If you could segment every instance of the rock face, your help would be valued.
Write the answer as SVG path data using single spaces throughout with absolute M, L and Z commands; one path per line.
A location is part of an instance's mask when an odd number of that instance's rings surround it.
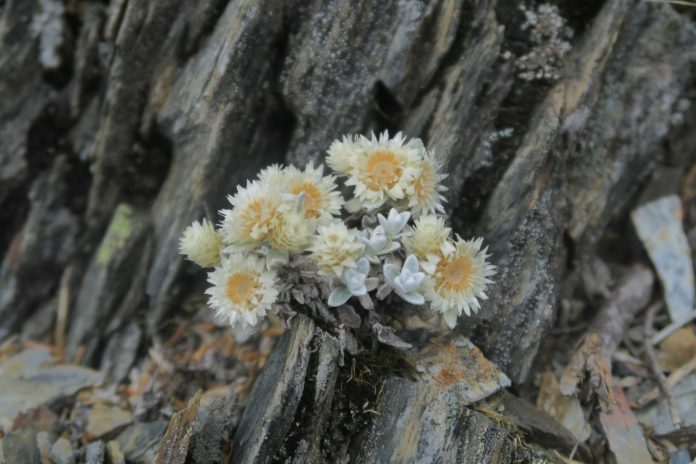
M 630 0 L 557 2 L 542 15 L 531 2 L 504 0 L 387 0 L 378 4 L 364 0 L 254 0 L 179 2 L 171 0 L 77 1 L 69 8 L 54 0 L 9 0 L 0 3 L 0 334 L 0 342 L 17 333 L 40 333 L 56 312 L 65 315 L 66 354 L 102 371 L 109 379 L 121 380 L 169 316 L 181 309 L 181 296 L 192 290 L 191 270 L 177 253 L 177 240 L 187 224 L 223 206 L 225 195 L 267 163 L 282 161 L 300 164 L 320 160 L 331 141 L 344 133 L 395 130 L 422 138 L 447 167 L 448 199 L 455 232 L 484 235 L 499 271 L 488 302 L 461 330 L 515 385 L 526 382 L 539 345 L 554 319 L 561 282 L 569 261 L 584 259 L 613 218 L 629 203 L 655 163 L 686 163 L 689 154 L 671 152 L 696 126 L 696 105 L 682 111 L 677 103 L 694 85 L 696 29 L 691 19 L 668 4 Z M 334 369 L 336 348 L 328 337 L 310 355 L 307 346 L 315 338 L 309 326 L 281 344 L 249 403 L 263 410 L 259 394 L 305 392 L 305 397 L 283 405 L 289 416 L 330 408 L 335 401 L 331 387 L 342 374 Z M 292 431 L 292 416 L 267 424 L 266 441 L 254 444 L 255 457 L 236 447 L 238 462 L 264 462 L 293 448 L 320 456 L 325 446 L 317 434 Z M 473 440 L 497 429 L 467 408 L 453 426 Z M 130 460 L 158 452 L 153 442 L 136 451 L 124 437 L 120 447 Z M 377 451 L 367 436 L 363 456 L 398 456 L 393 442 Z M 509 453 L 510 441 L 493 437 L 482 453 Z M 393 405 L 378 420 L 390 423 L 407 412 Z M 426 411 L 431 397 L 423 393 L 411 411 Z M 66 299 L 70 313 L 58 312 L 59 293 Z M 419 386 L 393 387 L 399 396 Z M 238 434 L 237 443 L 262 439 Z M 164 425 L 157 424 L 151 437 L 164 433 Z M 320 384 L 312 372 L 323 365 Z

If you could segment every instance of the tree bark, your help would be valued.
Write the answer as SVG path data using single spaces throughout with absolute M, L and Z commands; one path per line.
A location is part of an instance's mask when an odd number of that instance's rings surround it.
M 224 206 L 226 194 L 270 162 L 302 164 L 320 161 L 331 141 L 344 134 L 397 129 L 423 140 L 447 166 L 448 210 L 457 233 L 483 235 L 499 270 L 487 301 L 478 316 L 460 322 L 456 337 L 468 337 L 492 363 L 490 368 L 517 387 L 528 381 L 540 343 L 554 322 L 561 285 L 571 266 L 590 254 L 609 224 L 630 205 L 643 182 L 658 165 L 688 166 L 694 156 L 685 150 L 696 126 L 696 104 L 687 110 L 679 101 L 694 94 L 696 28 L 688 13 L 667 5 L 637 0 L 553 1 L 573 36 L 561 27 L 555 31 L 571 48 L 559 52 L 559 43 L 535 39 L 520 2 L 504 0 L 371 1 L 229 0 L 112 0 L 107 6 L 86 1 L 8 0 L 0 3 L 0 245 L 4 257 L 0 274 L 0 342 L 16 334 L 44 336 L 58 310 L 60 290 L 67 291 L 70 309 L 65 353 L 70 359 L 83 349 L 83 362 L 101 367 L 113 381 L 120 381 L 143 352 L 134 349 L 115 355 L 120 344 L 150 346 L 164 323 L 204 278 L 178 255 L 178 239 L 188 223 Z M 442 385 L 385 370 L 373 381 L 382 392 L 345 388 L 351 361 L 339 367 L 338 337 L 301 316 L 283 337 L 252 393 L 235 438 L 234 462 L 353 460 L 357 462 L 504 462 L 524 456 L 506 427 Z M 352 396 L 365 394 L 375 412 L 373 418 L 351 421 Z M 530 56 L 548 56 L 538 76 L 524 74 Z M 470 355 L 469 342 L 452 341 L 459 359 Z M 523 1 L 529 12 L 538 7 Z

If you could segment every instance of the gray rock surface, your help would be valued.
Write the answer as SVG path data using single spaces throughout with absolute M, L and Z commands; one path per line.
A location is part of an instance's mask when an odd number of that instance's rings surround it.
M 82 389 L 96 385 L 101 382 L 102 376 L 94 370 L 71 365 L 56 365 L 44 366 L 47 362 L 52 362 L 52 357 L 45 349 L 26 350 L 0 364 L 0 425 L 7 430 L 11 429 L 12 424 L 17 415 L 42 405 L 50 403 L 73 395 Z
M 77 463 L 73 448 L 69 440 L 61 437 L 52 445 L 50 452 L 50 456 L 52 461 L 56 464 L 72 464 Z
M 132 425 L 123 431 L 116 439 L 118 446 L 118 451 L 112 450 L 111 457 L 112 461 L 118 461 L 121 454 L 128 462 L 132 462 L 136 464 L 150 464 L 155 462 L 160 441 L 164 435 L 167 425 L 167 421 L 156 421 L 147 423 L 137 423 Z M 117 455 L 116 460 L 113 454 Z

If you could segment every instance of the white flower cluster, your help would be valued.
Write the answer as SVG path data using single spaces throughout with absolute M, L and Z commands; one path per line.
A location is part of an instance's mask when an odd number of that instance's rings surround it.
M 419 139 L 406 140 L 400 132 L 392 139 L 386 132 L 377 137 L 346 137 L 333 143 L 328 150 L 327 163 L 337 175 L 325 175 L 322 168 L 310 166 L 303 170 L 292 167 L 270 166 L 228 198 L 233 208 L 220 211 L 223 218 L 217 230 L 207 221 L 195 222 L 184 231 L 180 244 L 181 253 L 203 267 L 215 268 L 209 273 L 208 303 L 218 316 L 232 324 L 253 326 L 277 305 L 291 303 L 283 300 L 283 275 L 287 276 L 292 262 L 299 257 L 312 262 L 316 280 L 331 289 L 325 304 L 339 309 L 353 297 L 367 310 L 375 310 L 374 297 L 381 302 L 393 294 L 413 305 L 426 305 L 442 314 L 448 326 L 453 328 L 459 315 L 477 310 L 495 267 L 486 262 L 487 255 L 481 239 L 469 241 L 451 237 L 451 231 L 445 224 L 441 167 Z M 339 191 L 341 187 L 352 195 L 346 202 Z

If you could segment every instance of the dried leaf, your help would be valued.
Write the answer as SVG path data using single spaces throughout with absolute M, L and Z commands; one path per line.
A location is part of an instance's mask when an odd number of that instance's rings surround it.
M 344 365 L 344 350 L 354 356 L 358 354 L 359 348 L 357 341 L 350 330 L 346 330 L 344 326 L 340 325 L 338 329 L 339 353 L 339 365 L 342 366 Z
M 589 384 L 593 392 L 598 396 L 603 411 L 611 410 L 611 406 L 614 402 L 611 392 L 611 375 L 610 364 L 603 354 L 603 346 L 600 336 L 594 331 L 590 331 L 583 339 L 576 349 L 570 362 L 566 368 L 561 381 L 560 390 L 563 395 L 570 396 L 576 393 L 577 386 L 588 374 L 589 378 Z
M 304 295 L 302 291 L 298 289 L 293 288 L 291 291 L 294 299 L 300 304 L 304 304 L 305 302 Z
M 379 287 L 379 288 L 376 294 L 377 299 L 381 301 L 385 299 L 392 291 L 392 287 L 386 283 Z
M 670 371 L 674 370 L 690 360 L 696 355 L 696 336 L 690 326 L 679 329 L 666 338 L 660 345 L 661 352 L 658 355 L 661 366 Z
M 362 307 L 368 310 L 373 310 L 375 307 L 373 302 L 369 294 L 364 295 L 359 297 L 359 302 L 361 303 Z
M 539 394 L 537 398 L 537 407 L 546 412 L 553 417 L 570 431 L 579 442 L 584 442 L 589 438 L 591 431 L 590 425 L 586 419 L 578 398 L 574 396 L 566 396 L 561 393 L 559 383 L 555 374 L 551 371 L 547 371 L 542 374 Z
M 349 328 L 356 329 L 360 327 L 362 323 L 361 317 L 355 310 L 352 306 L 348 305 L 343 305 L 336 309 L 340 321 L 342 325 Z
M 379 323 L 375 323 L 373 326 L 373 332 L 381 343 L 391 346 L 395 348 L 404 350 L 412 347 L 411 344 L 404 341 L 396 335 L 394 329 L 388 326 L 385 326 Z

